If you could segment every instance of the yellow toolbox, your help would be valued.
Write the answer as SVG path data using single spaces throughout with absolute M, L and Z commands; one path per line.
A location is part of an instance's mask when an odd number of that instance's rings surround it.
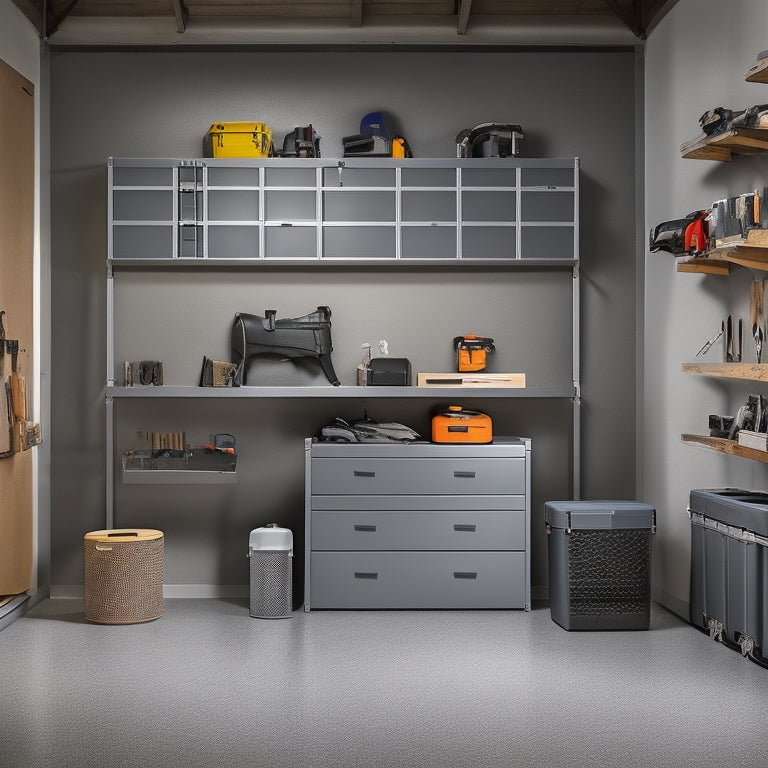
M 224 158 L 261 158 L 272 157 L 274 153 L 271 130 L 265 123 L 253 122 L 220 122 L 212 124 L 204 140 L 204 153 L 205 157 Z

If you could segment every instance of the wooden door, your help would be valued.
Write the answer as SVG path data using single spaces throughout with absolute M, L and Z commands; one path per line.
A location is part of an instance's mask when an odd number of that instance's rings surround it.
M 34 187 L 35 172 L 34 157 L 34 85 L 0 59 L 0 310 L 4 310 L 3 322 L 7 339 L 19 340 L 17 371 L 25 379 L 28 402 L 32 383 L 33 301 Z M 33 543 L 32 539 L 33 517 L 32 452 L 27 449 L 0 459 L 0 597 L 23 593 L 31 587 Z M 5 380 L 10 372 L 10 356 L 6 354 L 3 375 Z

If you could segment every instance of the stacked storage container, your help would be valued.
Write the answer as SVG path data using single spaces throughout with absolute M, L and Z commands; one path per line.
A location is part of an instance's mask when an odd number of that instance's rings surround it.
M 689 500 L 689 512 L 691 523 L 691 567 L 690 620 L 696 626 L 709 631 L 712 637 L 741 650 L 742 654 L 763 665 L 768 665 L 765 655 L 768 641 L 768 494 L 737 489 L 718 489 L 714 490 L 691 490 Z

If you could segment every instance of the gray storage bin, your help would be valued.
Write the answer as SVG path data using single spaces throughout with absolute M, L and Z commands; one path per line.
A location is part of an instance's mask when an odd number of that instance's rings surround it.
M 250 616 L 258 618 L 289 618 L 292 614 L 292 576 L 293 536 L 291 530 L 272 524 L 252 530 L 249 537 L 250 579 Z
M 544 504 L 548 538 L 550 611 L 552 619 L 567 630 L 647 630 L 650 626 L 650 577 L 652 534 L 655 530 L 655 508 L 633 501 L 553 501 Z
M 765 649 L 768 639 L 768 493 L 726 488 L 709 490 L 691 490 L 689 500 L 689 512 L 691 524 L 691 560 L 690 619 L 692 624 L 708 631 L 712 637 L 740 649 L 742 654 L 765 665 Z

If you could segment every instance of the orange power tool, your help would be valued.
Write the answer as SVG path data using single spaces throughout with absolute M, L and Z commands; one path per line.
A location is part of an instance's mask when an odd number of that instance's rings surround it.
M 454 337 L 454 346 L 457 351 L 457 370 L 460 372 L 475 372 L 484 370 L 486 366 L 486 354 L 495 350 L 494 339 L 487 337 L 477 336 L 473 334 L 465 334 L 467 335 Z

